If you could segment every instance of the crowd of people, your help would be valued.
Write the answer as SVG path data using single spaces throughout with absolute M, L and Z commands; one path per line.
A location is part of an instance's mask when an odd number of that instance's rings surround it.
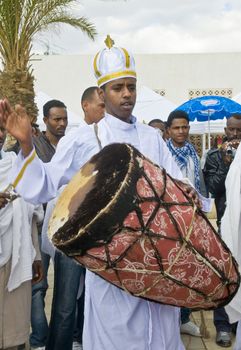
M 178 180 L 188 179 L 189 183 L 186 187 L 186 194 L 200 206 L 199 197 L 214 197 L 217 213 L 218 232 L 223 236 L 223 227 L 230 226 L 234 220 L 240 225 L 240 204 L 236 216 L 228 214 L 232 206 L 233 186 L 225 186 L 226 176 L 231 184 L 234 177 L 239 175 L 239 190 L 235 195 L 240 199 L 240 163 L 235 159 L 240 159 L 240 146 L 237 152 L 227 153 L 227 143 L 241 138 L 241 115 L 235 114 L 226 122 L 224 146 L 209 150 L 203 170 L 198 154 L 189 140 L 190 128 L 188 114 L 178 110 L 172 112 L 165 123 L 155 118 L 147 125 L 138 122 L 132 114 L 136 99 L 136 74 L 134 58 L 127 50 L 110 45 L 98 53 L 94 60 L 94 70 L 98 85 L 85 89 L 81 99 L 86 125 L 67 132 L 68 116 L 67 106 L 61 101 L 55 100 L 48 101 L 43 107 L 45 131 L 39 132 L 36 125 L 31 125 L 25 110 L 22 106 L 12 107 L 7 100 L 0 100 L 0 285 L 0 349 L 21 350 L 29 340 L 31 349 L 62 350 L 80 349 L 89 350 L 179 350 L 184 349 L 180 333 L 201 337 L 201 330 L 191 319 L 191 310 L 156 303 L 132 296 L 107 282 L 78 264 L 54 248 L 48 237 L 48 222 L 59 194 L 72 177 L 88 160 L 105 146 L 114 142 L 127 143 L 132 145 Z M 237 326 L 240 311 L 233 302 L 232 308 L 235 312 L 235 318 L 229 318 L 229 311 L 222 308 L 214 311 L 214 324 L 216 328 L 216 343 L 223 348 L 231 346 L 232 332 L 237 333 L 236 350 L 241 350 L 241 326 Z M 48 271 L 51 258 L 54 266 L 54 285 L 50 320 L 48 323 L 45 311 L 45 298 L 48 287 Z M 6 132 L 10 133 L 18 142 L 10 149 L 3 151 Z M 236 244 L 234 252 L 238 261 L 240 251 Z M 222 216 L 226 219 L 221 226 Z

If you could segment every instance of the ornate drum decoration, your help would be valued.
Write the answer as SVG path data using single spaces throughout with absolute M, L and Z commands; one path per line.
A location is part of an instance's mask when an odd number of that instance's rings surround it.
M 88 161 L 74 177 L 60 196 L 49 223 L 49 236 L 57 248 L 109 282 L 134 296 L 145 298 L 152 301 L 177 306 L 184 306 L 195 310 L 221 307 L 230 302 L 239 287 L 240 280 L 237 264 L 227 247 L 201 210 L 196 208 L 192 201 L 185 193 L 185 185 L 169 176 L 164 169 L 159 168 L 133 147 L 127 144 L 114 144 L 107 146 Z

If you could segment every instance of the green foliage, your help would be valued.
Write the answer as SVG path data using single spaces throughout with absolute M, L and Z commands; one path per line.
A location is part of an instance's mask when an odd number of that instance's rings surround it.
M 58 26 L 63 23 L 79 29 L 88 35 L 93 40 L 96 34 L 95 26 L 84 17 L 76 17 L 71 13 L 71 9 L 76 2 L 75 0 L 0 0 L 0 53 L 2 57 L 3 65 L 8 69 L 15 67 L 19 69 L 26 69 L 29 61 L 33 37 L 40 32 L 49 29 L 51 25 Z
M 89 22 L 87 18 L 83 17 L 76 17 L 74 14 L 74 6 L 78 2 L 75 0 L 0 0 L 0 54 L 3 65 L 3 72 L 0 72 L 0 97 L 7 96 L 12 103 L 20 102 L 31 107 L 34 103 L 33 76 L 30 67 L 30 63 L 31 51 L 33 39 L 36 34 L 64 24 L 66 24 L 79 29 L 87 35 L 93 41 L 96 35 L 96 30 L 93 24 Z M 33 107 L 32 118 L 36 120 L 36 107 Z

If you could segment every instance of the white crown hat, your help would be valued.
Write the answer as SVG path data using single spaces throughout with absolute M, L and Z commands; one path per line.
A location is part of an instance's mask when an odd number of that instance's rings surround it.
M 114 47 L 114 42 L 108 34 L 105 42 L 107 47 L 98 52 L 95 57 L 93 62 L 95 77 L 96 77 L 98 86 L 100 87 L 109 82 L 117 79 L 129 77 L 136 78 L 135 63 L 133 56 L 124 48 Z

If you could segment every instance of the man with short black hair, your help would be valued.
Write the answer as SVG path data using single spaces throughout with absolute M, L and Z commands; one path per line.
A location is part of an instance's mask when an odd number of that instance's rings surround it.
M 38 284 L 33 287 L 32 296 L 32 332 L 30 335 L 30 341 L 31 349 L 41 350 L 45 349 L 58 350 L 61 346 L 68 350 L 72 349 L 72 342 L 75 346 L 74 335 L 74 330 L 76 303 L 79 286 L 79 282 L 83 269 L 82 267 L 76 264 L 58 251 L 54 252 L 50 251 L 48 242 L 43 239 L 43 248 L 46 253 L 42 251 L 42 258 L 45 275 L 43 280 Z M 65 134 L 68 122 L 67 108 L 65 104 L 61 101 L 53 99 L 44 104 L 43 109 L 43 120 L 46 126 L 46 131 L 41 132 L 38 137 L 33 137 L 33 142 L 37 153 L 40 159 L 45 163 L 50 161 L 55 153 L 58 142 Z M 49 326 L 46 317 L 44 307 L 44 300 L 48 286 L 47 279 L 47 275 L 50 258 L 50 254 L 54 260 L 54 290 L 52 302 L 51 315 Z M 80 337 L 82 337 L 82 329 L 80 326 Z M 79 318 L 83 317 L 83 311 Z M 83 339 L 78 339 L 80 343 Z
M 167 120 L 167 129 L 169 137 L 167 141 L 167 145 L 174 158 L 183 174 L 184 178 L 188 178 L 193 185 L 202 195 L 206 196 L 206 189 L 201 169 L 200 162 L 199 158 L 195 149 L 192 144 L 188 140 L 190 127 L 189 122 L 189 118 L 187 113 L 181 110 L 173 110 L 170 114 Z M 187 308 L 181 308 L 181 324 L 180 328 L 182 333 L 187 334 L 194 336 L 201 336 L 200 330 L 198 326 L 190 320 L 191 310 Z
M 155 119 L 151 120 L 148 124 L 148 125 L 160 130 L 160 132 L 164 140 L 165 140 L 169 137 L 167 135 L 166 122 L 163 121 L 159 119 Z
M 83 92 L 81 100 L 81 105 L 84 112 L 84 119 L 87 124 L 89 124 L 98 123 L 100 119 L 102 119 L 104 115 L 104 111 L 105 107 L 104 104 L 99 95 L 99 89 L 97 86 L 93 86 L 88 88 Z
M 38 136 L 33 137 L 34 146 L 38 155 L 43 162 L 49 162 L 52 158 L 55 152 L 57 145 L 59 141 L 65 134 L 68 123 L 67 109 L 65 105 L 62 101 L 56 100 L 51 100 L 44 104 L 43 109 L 43 120 L 46 126 L 46 131 L 42 131 Z
M 67 111 L 66 105 L 61 101 L 54 99 L 47 102 L 43 105 L 43 120 L 47 130 L 39 133 L 39 135 L 33 135 L 33 142 L 36 151 L 40 159 L 44 162 L 49 162 L 52 158 L 56 150 L 56 147 L 60 139 L 64 136 L 68 122 Z M 44 349 L 47 341 L 48 334 L 50 335 L 48 323 L 44 308 L 45 306 L 45 298 L 48 287 L 47 277 L 50 259 L 50 255 L 43 252 L 41 247 L 42 262 L 44 270 L 44 278 L 39 283 L 34 285 L 32 289 L 32 299 L 31 322 L 32 331 L 30 335 L 30 340 L 31 349 L 42 350 Z M 41 236 L 42 224 L 39 228 L 39 241 L 42 242 Z
M 198 192 L 199 191 L 203 196 L 207 195 L 206 187 L 204 181 L 199 158 L 197 153 L 193 145 L 188 141 L 190 128 L 188 115 L 186 112 L 179 110 L 175 110 L 171 112 L 167 120 L 167 129 L 169 137 L 167 141 L 167 145 L 179 167 L 183 174 L 184 178 L 188 178 Z

